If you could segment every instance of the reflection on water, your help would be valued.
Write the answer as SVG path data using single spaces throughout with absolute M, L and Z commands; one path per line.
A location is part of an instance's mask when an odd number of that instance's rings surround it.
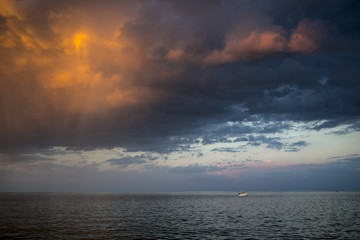
M 128 239 L 187 239 L 247 239 L 296 239 L 313 238 L 332 239 L 336 238 L 345 239 L 360 239 L 360 192 L 256 192 L 247 197 L 237 197 L 237 193 L 187 193 L 165 194 L 99 194 L 57 193 L 0 193 L 0 237 L 9 238 L 53 239 L 82 238 L 111 239 L 115 238 Z

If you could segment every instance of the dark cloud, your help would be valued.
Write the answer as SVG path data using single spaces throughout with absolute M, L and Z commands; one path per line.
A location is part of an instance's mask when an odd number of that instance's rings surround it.
M 141 158 L 133 157 L 124 157 L 126 158 L 122 158 L 110 159 L 105 162 L 112 164 L 111 165 L 121 166 L 123 167 L 128 165 L 137 164 L 142 164 L 147 162 L 147 161 Z
M 290 152 L 295 152 L 299 151 L 303 148 L 309 145 L 310 144 L 305 141 L 299 141 L 289 144 L 285 150 L 285 151 Z
M 350 159 L 355 158 L 360 156 L 360 154 L 351 154 L 347 155 L 344 155 L 331 157 L 331 159 Z
M 255 147 L 265 145 L 266 148 L 278 150 L 284 149 L 287 152 L 296 152 L 301 150 L 309 145 L 309 143 L 305 141 L 299 141 L 291 143 L 286 142 L 280 137 L 266 137 L 266 135 L 256 135 L 258 136 L 250 135 L 244 135 L 243 137 L 234 139 L 235 140 L 228 139 L 220 141 L 213 140 L 209 142 L 209 141 L 202 142 L 204 145 L 216 143 L 244 143 L 248 146 L 252 146 Z M 238 147 L 225 147 L 215 148 L 211 151 L 220 152 L 237 152 L 246 151 L 243 146 Z
M 357 1 L 320 1 L 197 1 L 193 3 L 178 1 L 109 1 L 105 4 L 80 1 L 38 1 L 14 3 L 13 11 L 0 11 L 0 72 L 1 76 L 0 83 L 0 146 L 3 152 L 18 152 L 25 148 L 48 148 L 52 146 L 64 146 L 75 150 L 122 147 L 129 151 L 149 151 L 165 153 L 176 151 L 187 151 L 193 143 L 211 144 L 234 142 L 228 137 L 234 137 L 253 146 L 264 145 L 269 148 L 288 151 L 298 151 L 308 145 L 304 142 L 285 144 L 282 139 L 266 137 L 267 133 L 278 133 L 294 128 L 288 121 L 305 123 L 315 121 L 320 123 L 308 129 L 321 130 L 349 124 L 348 131 L 359 131 L 360 99 L 359 33 L 358 28 L 360 21 L 357 13 L 360 5 Z M 109 164 L 124 165 L 146 162 L 144 157 L 109 159 Z M 250 140 L 248 134 L 264 134 Z M 78 43 L 72 43 L 78 35 Z M 226 126 L 228 122 L 238 123 Z M 78 46 L 82 40 L 84 47 Z
M 248 141 L 248 145 L 253 146 L 259 146 L 263 144 L 265 144 L 267 148 L 279 150 L 283 148 L 284 145 L 285 144 L 279 141 L 277 141 L 281 139 L 278 137 L 266 137 L 263 135 L 256 136 L 250 135 L 249 134 Z
M 105 162 L 110 164 L 118 166 L 123 167 L 130 165 L 137 164 L 142 164 L 150 162 L 148 161 L 153 161 L 159 158 L 142 154 L 140 155 L 123 157 L 119 158 L 115 158 L 106 160 Z
M 212 151 L 217 152 L 232 152 L 230 153 L 240 152 L 241 150 L 228 147 L 224 147 L 220 148 L 216 148 L 212 149 Z
M 43 156 L 39 154 L 0 154 L 0 162 L 8 164 L 29 163 L 39 162 L 44 161 L 55 161 L 56 159 L 56 158 L 45 156 Z

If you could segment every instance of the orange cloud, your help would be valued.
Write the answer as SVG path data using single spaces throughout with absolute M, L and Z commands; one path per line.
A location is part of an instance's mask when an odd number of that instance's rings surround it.
M 107 102 L 113 107 L 118 106 L 130 105 L 139 104 L 144 99 L 149 97 L 149 93 L 146 89 L 138 88 L 132 88 L 134 89 L 124 90 L 126 91 L 121 91 L 118 89 L 116 89 L 106 97 Z
M 206 64 L 218 64 L 239 61 L 246 61 L 263 58 L 267 55 L 286 52 L 290 53 L 307 54 L 316 51 L 319 47 L 320 42 L 324 33 L 324 27 L 320 21 L 310 21 L 305 19 L 300 21 L 296 29 L 293 30 L 289 39 L 286 38 L 283 30 L 279 28 L 272 28 L 272 30 L 257 30 L 251 31 L 245 38 L 240 32 L 229 32 L 225 39 L 225 47 L 221 50 L 215 50 L 203 59 Z
M 172 60 L 176 61 L 181 59 L 185 57 L 186 55 L 186 53 L 181 49 L 172 49 L 174 50 L 170 50 L 167 54 L 165 59 Z
M 303 54 L 307 54 L 315 51 L 318 49 L 324 35 L 324 31 L 325 27 L 323 25 L 319 20 L 316 21 L 312 21 L 305 19 L 300 21 L 297 27 L 293 32 L 291 36 L 289 41 L 288 46 L 289 51 L 298 53 Z
M 80 55 L 85 55 L 87 54 L 86 47 L 84 47 L 85 43 L 86 43 L 87 35 L 83 33 L 77 33 L 79 34 L 75 34 L 73 38 L 73 42 L 75 46 L 77 53 L 80 57 Z
M 279 32 L 269 31 L 265 31 L 261 32 L 257 30 L 250 33 L 248 37 L 241 39 L 239 39 L 236 35 L 232 34 L 227 37 L 226 42 L 224 49 L 220 51 L 216 50 L 211 54 L 205 58 L 205 63 L 210 64 L 216 64 L 229 62 L 236 61 L 242 61 L 252 59 L 260 58 L 269 53 L 276 52 L 280 52 L 284 51 L 286 46 L 286 42 L 283 36 Z
M 5 17 L 15 17 L 20 20 L 23 20 L 23 17 L 21 13 L 17 7 L 16 6 L 14 1 L 10 0 L 4 0 L 0 1 L 0 15 L 4 16 Z
M 123 108 L 134 105 L 141 106 L 160 97 L 159 93 L 149 90 L 143 90 L 134 80 L 133 72 L 139 72 L 143 66 L 141 54 L 138 50 L 138 46 L 125 39 L 119 39 L 119 30 L 122 24 L 130 17 L 130 13 L 124 13 L 124 17 L 120 16 L 117 10 L 101 19 L 94 17 L 91 11 L 100 10 L 95 8 L 84 11 L 63 8 L 56 12 L 51 10 L 42 16 L 45 25 L 40 25 L 24 12 L 19 11 L 19 7 L 13 1 L 0 1 L 0 14 L 6 19 L 4 31 L 0 35 L 0 51 L 7 59 L 0 64 L 0 92 L 1 102 L 6 102 L 6 105 L 0 104 L 1 116 L 0 123 L 3 136 L 9 136 L 9 141 L 16 141 L 17 136 L 36 135 L 39 130 L 47 127 L 54 128 L 53 132 L 62 134 L 68 130 L 75 117 L 100 115 L 117 106 L 119 112 Z M 112 10 L 104 9 L 107 15 Z

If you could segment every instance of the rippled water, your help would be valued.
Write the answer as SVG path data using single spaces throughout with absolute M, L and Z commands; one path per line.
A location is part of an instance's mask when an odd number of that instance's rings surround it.
M 247 197 L 237 197 L 235 193 L 185 193 L 163 194 L 134 194 L 130 195 L 116 194 L 40 193 L 0 193 L 0 237 L 7 238 L 50 239 L 173 239 L 317 239 L 360 239 L 360 192 L 256 192 Z

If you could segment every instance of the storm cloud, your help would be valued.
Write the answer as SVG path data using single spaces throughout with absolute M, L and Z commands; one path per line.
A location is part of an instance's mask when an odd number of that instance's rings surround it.
M 109 2 L 103 5 L 93 3 L 82 9 L 80 1 L 47 3 L 36 1 L 30 3 L 5 1 L 1 13 L 2 25 L 1 50 L 2 54 L 1 107 L 1 142 L 3 147 L 38 145 L 46 147 L 56 145 L 83 147 L 90 145 L 109 147 L 133 144 L 139 147 L 172 135 L 184 135 L 194 132 L 202 135 L 201 126 L 223 121 L 240 121 L 255 115 L 277 119 L 288 119 L 301 121 L 322 120 L 336 121 L 336 126 L 352 118 L 355 123 L 359 114 L 359 100 L 358 62 L 353 59 L 358 51 L 358 36 L 347 32 L 341 18 L 330 18 L 329 11 L 339 7 L 349 18 L 351 3 L 345 4 L 336 1 L 325 8 L 321 1 L 312 4 L 320 7 L 316 18 L 307 14 L 307 4 L 296 9 L 305 16 L 283 22 L 278 20 L 292 14 L 277 8 L 274 16 L 258 7 L 259 2 L 231 1 L 227 2 L 215 1 L 210 4 L 200 2 L 195 5 L 207 4 L 206 9 L 194 7 L 193 3 L 161 2 Z M 117 17 L 103 28 L 98 24 L 113 6 L 112 15 L 124 7 L 130 11 L 125 18 Z M 236 104 L 246 106 L 246 113 L 241 113 L 231 107 Z M 342 47 L 331 42 L 348 43 Z M 271 5 L 270 1 L 262 1 L 264 5 Z M 80 16 L 73 15 L 74 11 L 80 11 Z
M 32 161 L 35 155 L 27 156 L 28 151 L 44 154 L 53 147 L 62 146 L 64 152 L 87 151 L 121 148 L 124 155 L 112 155 L 101 162 L 118 168 L 166 161 L 173 154 L 180 153 L 205 157 L 210 152 L 235 154 L 245 152 L 247 147 L 254 148 L 262 146 L 271 150 L 286 152 L 299 152 L 312 146 L 304 131 L 312 133 L 330 131 L 334 135 L 344 135 L 360 131 L 360 60 L 360 19 L 358 15 L 360 5 L 359 1 L 298 1 L 266 0 L 244 1 L 66 1 L 15 1 L 5 0 L 0 3 L 0 152 L 2 162 L 20 162 L 19 157 L 24 156 L 24 161 Z M 210 164 L 194 162 L 172 170 L 209 171 Z M 37 159 L 52 160 L 52 156 L 39 155 Z M 291 131 L 293 135 L 282 134 Z

